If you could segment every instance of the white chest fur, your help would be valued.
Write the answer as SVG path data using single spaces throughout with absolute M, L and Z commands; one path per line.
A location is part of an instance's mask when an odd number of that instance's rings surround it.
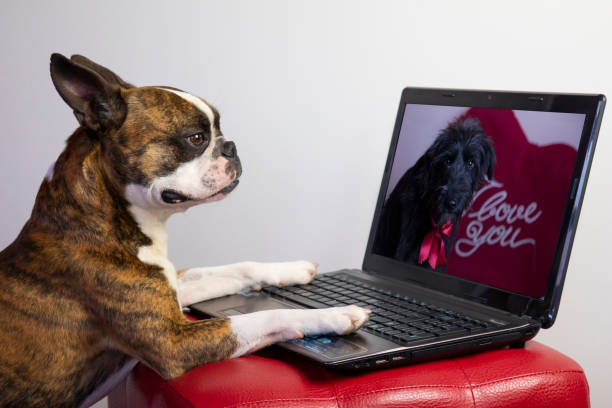
M 139 247 L 137 256 L 142 262 L 155 265 L 161 267 L 170 284 L 177 292 L 178 299 L 178 282 L 175 268 L 168 258 L 167 245 L 168 236 L 165 225 L 166 217 L 158 215 L 137 206 L 131 206 L 130 210 L 143 233 L 149 237 L 152 241 L 151 245 Z

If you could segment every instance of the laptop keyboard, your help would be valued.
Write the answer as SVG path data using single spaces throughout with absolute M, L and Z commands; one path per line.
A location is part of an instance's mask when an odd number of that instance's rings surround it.
M 431 304 L 409 296 L 400 295 L 351 278 L 343 275 L 319 275 L 309 284 L 283 287 L 267 286 L 261 290 L 275 297 L 287 299 L 299 304 L 310 307 L 317 307 L 316 303 L 331 307 L 350 305 L 356 305 L 372 310 L 369 320 L 363 325 L 362 330 L 390 339 L 398 343 L 407 343 L 427 339 L 433 339 L 442 336 L 468 334 L 486 329 L 491 324 L 467 315 Z

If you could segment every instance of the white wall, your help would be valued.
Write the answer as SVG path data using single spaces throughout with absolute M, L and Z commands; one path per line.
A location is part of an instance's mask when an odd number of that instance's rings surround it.
M 225 201 L 194 209 L 169 221 L 171 255 L 178 267 L 227 263 L 244 259 L 271 260 L 306 258 L 320 262 L 322 271 L 360 265 L 401 90 L 405 86 L 420 86 L 570 92 L 602 92 L 612 96 L 611 10 L 608 2 L 514 1 L 389 1 L 385 2 L 329 1 L 189 1 L 156 3 L 151 1 L 57 2 L 3 1 L 0 16 L 0 124 L 0 178 L 2 221 L 0 249 L 12 241 L 29 215 L 38 185 L 76 123 L 71 113 L 56 94 L 47 73 L 50 52 L 81 53 L 108 66 L 136 85 L 173 85 L 206 97 L 221 110 L 224 134 L 235 141 L 244 164 L 244 176 L 240 187 Z M 591 386 L 593 407 L 604 407 L 612 397 L 610 383 L 610 318 L 612 277 L 608 264 L 612 167 L 611 112 L 606 113 L 603 124 L 558 319 L 554 327 L 537 338 L 574 358 L 585 368 Z

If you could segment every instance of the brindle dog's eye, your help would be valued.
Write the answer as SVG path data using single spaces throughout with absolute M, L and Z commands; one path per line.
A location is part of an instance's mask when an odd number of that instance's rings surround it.
M 467 164 L 466 165 L 468 169 L 472 169 L 474 166 L 474 161 L 472 160 L 468 160 Z
M 197 133 L 187 137 L 187 141 L 193 146 L 195 147 L 199 147 L 203 145 L 205 141 L 205 136 L 201 133 Z
M 449 158 L 448 157 L 445 161 L 445 163 L 448 167 L 449 166 L 452 164 L 452 160 Z

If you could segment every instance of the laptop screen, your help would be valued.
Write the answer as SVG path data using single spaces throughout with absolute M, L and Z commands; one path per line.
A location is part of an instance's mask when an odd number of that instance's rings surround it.
M 458 277 L 503 290 L 539 299 L 545 296 L 557 246 L 586 114 L 573 113 L 411 104 L 406 104 L 390 172 L 389 181 L 372 247 L 373 253 L 422 268 Z

